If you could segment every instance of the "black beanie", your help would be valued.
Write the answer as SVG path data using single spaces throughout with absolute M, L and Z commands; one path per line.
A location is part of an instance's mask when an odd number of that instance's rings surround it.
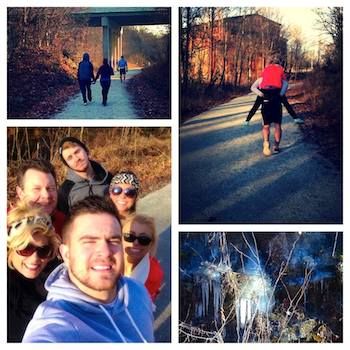
M 62 153 L 63 151 L 63 147 L 64 143 L 69 142 L 75 143 L 80 146 L 85 150 L 88 155 L 89 153 L 89 151 L 85 144 L 83 143 L 78 139 L 74 137 L 72 137 L 68 136 L 70 137 L 65 137 L 60 141 L 59 148 L 59 154 L 62 161 L 68 168 L 69 166 L 63 157 Z

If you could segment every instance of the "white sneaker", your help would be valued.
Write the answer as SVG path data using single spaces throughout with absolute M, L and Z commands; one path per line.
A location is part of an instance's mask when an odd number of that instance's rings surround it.
M 300 118 L 295 118 L 294 121 L 295 124 L 304 124 L 304 120 Z
M 271 154 L 270 146 L 268 141 L 264 141 L 263 144 L 263 154 L 266 156 L 271 156 L 272 152 Z
M 87 102 L 82 103 L 85 105 L 83 106 L 87 106 Z

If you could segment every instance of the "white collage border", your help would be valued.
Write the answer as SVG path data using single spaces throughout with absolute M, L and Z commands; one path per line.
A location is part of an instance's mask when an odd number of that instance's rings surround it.
M 168 350 L 179 349 L 198 349 L 204 347 L 212 349 L 234 347 L 240 349 L 254 348 L 261 349 L 269 349 L 273 347 L 280 349 L 290 348 L 297 344 L 236 344 L 230 343 L 222 344 L 178 344 L 178 310 L 179 306 L 178 293 L 179 284 L 178 280 L 179 232 L 210 232 L 215 231 L 238 232 L 246 231 L 267 232 L 307 231 L 324 232 L 340 231 L 344 232 L 344 269 L 343 310 L 344 326 L 343 330 L 344 344 L 298 344 L 301 348 L 320 347 L 343 349 L 349 349 L 350 343 L 349 335 L 350 329 L 350 323 L 348 319 L 350 315 L 349 302 L 346 297 L 350 294 L 349 275 L 350 252 L 348 235 L 350 230 L 350 223 L 348 219 L 350 199 L 349 185 L 343 180 L 343 225 L 207 225 L 179 225 L 179 141 L 179 109 L 178 60 L 179 55 L 178 44 L 178 34 L 179 24 L 178 9 L 182 6 L 228 6 L 311 7 L 344 6 L 344 76 L 343 81 L 347 82 L 350 78 L 348 65 L 350 61 L 349 52 L 345 42 L 349 42 L 349 23 L 348 14 L 349 6 L 346 1 L 330 0 L 295 0 L 291 1 L 271 0 L 260 1 L 240 0 L 213 0 L 209 3 L 204 1 L 162 0 L 135 0 L 130 4 L 122 4 L 115 0 L 77 0 L 71 1 L 65 0 L 55 1 L 35 0 L 19 1 L 3 0 L 0 5 L 0 74 L 1 80 L 0 93 L 0 165 L 1 199 L 0 210 L 1 216 L 0 229 L 3 234 L 0 239 L 0 277 L 1 284 L 0 305 L 0 340 L 1 348 L 42 349 L 96 349 L 96 344 L 6 344 L 6 235 L 7 161 L 6 156 L 7 140 L 7 127 L 26 126 L 73 126 L 77 127 L 84 126 L 107 127 L 132 126 L 143 127 L 168 126 L 172 128 L 172 220 L 171 265 L 172 277 L 171 281 L 172 343 L 168 344 L 161 343 L 143 344 L 143 349 L 152 349 L 156 348 Z M 17 7 L 32 6 L 45 7 L 49 6 L 70 7 L 92 7 L 101 6 L 109 6 L 172 7 L 171 44 L 172 55 L 171 78 L 171 116 L 172 120 L 40 120 L 7 120 L 7 7 Z M 348 179 L 350 161 L 347 151 L 350 146 L 350 137 L 344 137 L 343 146 L 343 179 Z M 349 107 L 344 104 L 343 117 L 343 135 L 350 131 L 349 114 Z M 103 349 L 113 349 L 120 344 L 97 344 Z M 125 348 L 136 349 L 139 344 L 123 344 Z M 344 85 L 344 97 L 350 96 L 348 85 Z

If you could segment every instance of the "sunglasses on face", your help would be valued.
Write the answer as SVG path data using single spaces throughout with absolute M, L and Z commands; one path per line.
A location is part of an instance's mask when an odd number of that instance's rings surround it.
M 30 244 L 28 246 L 23 249 L 15 251 L 21 256 L 27 257 L 33 255 L 36 251 L 38 256 L 41 259 L 45 259 L 49 257 L 52 253 L 51 247 L 47 245 L 40 247 Z
M 136 189 L 132 188 L 127 188 L 123 190 L 120 186 L 115 186 L 111 188 L 110 192 L 114 195 L 121 195 L 119 194 L 123 193 L 129 198 L 135 198 L 137 194 L 137 193 Z
M 135 235 L 131 233 L 125 233 L 124 232 L 123 237 L 126 242 L 133 242 L 136 240 L 138 240 L 139 244 L 143 246 L 147 246 L 148 245 L 152 242 L 152 239 L 150 237 L 142 235 L 138 236 Z

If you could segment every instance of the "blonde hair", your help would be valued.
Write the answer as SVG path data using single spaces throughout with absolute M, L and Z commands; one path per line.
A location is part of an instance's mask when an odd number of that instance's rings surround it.
M 40 208 L 29 204 L 24 201 L 18 201 L 16 207 L 9 212 L 7 216 L 8 235 L 7 240 L 7 257 L 8 265 L 11 269 L 15 269 L 12 262 L 13 255 L 17 252 L 15 251 L 23 249 L 31 242 L 32 237 L 37 234 L 44 236 L 48 239 L 48 244 L 51 248 L 52 252 L 48 258 L 50 261 L 58 255 L 58 249 L 61 242 L 52 225 L 50 217 Z
M 152 238 L 150 253 L 151 256 L 155 256 L 158 244 L 158 236 L 155 225 L 155 221 L 154 218 L 146 215 L 140 214 L 137 214 L 133 215 L 129 218 L 123 223 L 123 231 L 124 233 L 124 228 L 126 225 L 130 225 L 130 229 L 134 222 L 136 222 L 140 224 L 145 225 L 149 227 Z

